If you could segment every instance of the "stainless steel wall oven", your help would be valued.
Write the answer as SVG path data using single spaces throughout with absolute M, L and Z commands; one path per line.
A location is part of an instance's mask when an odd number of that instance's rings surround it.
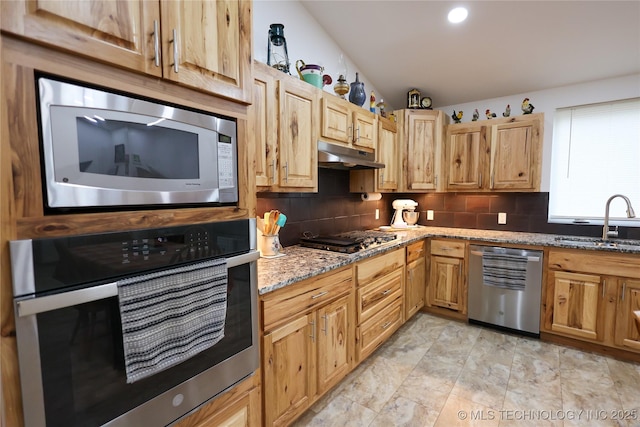
M 15 314 L 25 426 L 161 426 L 169 424 L 253 373 L 259 365 L 257 310 L 257 262 L 255 220 L 248 219 L 193 225 L 55 238 L 11 241 L 11 251 Z M 212 346 L 181 362 L 135 382 L 128 382 L 123 347 L 122 307 L 119 303 L 119 285 L 130 278 L 141 275 L 162 275 L 165 271 L 191 267 L 214 260 L 226 267 L 226 314 L 224 318 L 224 337 Z

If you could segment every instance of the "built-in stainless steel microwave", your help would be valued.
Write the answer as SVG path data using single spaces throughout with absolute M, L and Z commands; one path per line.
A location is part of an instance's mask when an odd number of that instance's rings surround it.
M 190 204 L 235 204 L 238 200 L 237 169 L 237 129 L 236 120 L 178 106 L 109 91 L 42 76 L 38 78 L 40 132 L 42 148 L 46 203 L 49 208 L 77 208 Z

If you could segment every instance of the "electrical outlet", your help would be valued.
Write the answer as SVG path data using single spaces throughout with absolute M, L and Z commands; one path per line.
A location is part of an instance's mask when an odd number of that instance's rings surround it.
M 498 224 L 499 224 L 503 225 L 507 223 L 507 214 L 503 212 L 499 212 L 501 213 L 498 213 Z
M 375 219 L 378 220 L 380 219 L 380 216 L 379 209 L 375 209 Z
M 434 220 L 434 211 L 432 210 L 427 210 L 427 220 Z

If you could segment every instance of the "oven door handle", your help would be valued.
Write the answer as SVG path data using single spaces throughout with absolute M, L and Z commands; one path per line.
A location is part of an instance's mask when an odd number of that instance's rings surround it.
M 15 301 L 17 317 L 23 317 L 69 307 L 116 296 L 118 295 L 117 281 L 98 286 L 52 295 Z M 228 269 L 259 260 L 260 255 L 259 251 L 254 250 L 247 253 L 231 257 L 226 259 Z

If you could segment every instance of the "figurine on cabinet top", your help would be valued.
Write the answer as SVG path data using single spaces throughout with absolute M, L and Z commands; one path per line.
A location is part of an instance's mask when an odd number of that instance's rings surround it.
M 477 121 L 479 118 L 479 113 L 477 109 L 475 109 L 472 116 L 472 121 Z
M 461 120 L 463 116 L 463 111 L 455 112 L 457 111 L 453 110 L 453 114 L 451 116 L 454 121 L 454 123 L 461 123 Z
M 502 117 L 509 117 L 511 112 L 510 106 L 511 105 L 507 104 L 506 108 L 502 115 L 504 116 Z
M 522 108 L 523 114 L 531 114 L 533 111 L 535 107 L 528 101 L 530 101 L 529 98 L 525 98 L 522 103 Z

